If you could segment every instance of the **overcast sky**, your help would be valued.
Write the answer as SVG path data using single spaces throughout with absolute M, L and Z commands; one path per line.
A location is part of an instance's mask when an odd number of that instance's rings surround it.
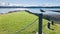
M 48 5 L 50 4 L 55 5 L 60 5 L 60 0 L 0 0 L 0 2 L 5 2 L 17 4 L 22 4 L 26 5 L 24 4 L 35 5 L 39 5 L 43 4 Z
M 32 5 L 37 5 L 41 6 L 42 5 L 43 6 L 48 5 L 46 6 L 55 5 L 53 6 L 58 5 L 60 6 L 60 0 L 0 0 L 0 2 L 12 3 L 13 4 L 23 4 L 23 6 L 26 6 L 27 3 L 29 6 Z M 8 10 L 6 9 L 0 9 L 0 12 L 6 12 Z M 38 11 L 40 12 L 40 8 L 39 10 L 31 10 L 35 12 Z M 5 3 L 3 3 L 3 4 L 4 4 Z M 9 8 L 9 10 L 10 10 L 10 9 Z M 12 10 L 13 10 L 13 9 L 12 8 Z

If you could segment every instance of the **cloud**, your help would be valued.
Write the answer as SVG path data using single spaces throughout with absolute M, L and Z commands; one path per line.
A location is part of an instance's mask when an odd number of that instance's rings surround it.
M 60 4 L 56 4 L 50 3 L 43 3 L 45 4 L 40 4 L 40 6 L 60 6 Z
M 56 4 L 48 3 L 41 3 L 40 5 L 30 4 L 16 4 L 4 2 L 0 2 L 0 6 L 22 6 L 26 7 L 27 5 L 27 7 L 32 6 L 60 6 L 60 4 Z
M 2 6 L 6 4 L 4 2 L 0 2 L 0 6 Z
M 34 5 L 28 4 L 16 4 L 4 2 L 0 2 L 0 6 L 37 6 L 39 5 L 35 5 L 33 4 Z

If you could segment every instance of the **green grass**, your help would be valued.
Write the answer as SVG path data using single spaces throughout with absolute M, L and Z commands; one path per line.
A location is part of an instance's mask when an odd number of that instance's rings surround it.
M 26 12 L 22 12 L 24 11 L 20 12 L 16 12 L 7 14 L 1 15 L 0 16 L 0 34 L 14 34 L 15 33 L 20 34 L 35 34 L 36 33 L 38 29 L 38 25 L 37 21 L 32 25 L 30 25 L 30 26 L 26 28 L 22 31 L 21 32 L 19 30 L 23 29 L 25 27 L 32 22 L 37 18 L 39 18 L 37 16 L 30 14 Z M 19 31 L 20 32 L 16 32 L 18 31 Z
M 38 30 L 38 20 L 33 24 L 27 27 L 26 26 L 30 24 L 32 22 L 37 18 L 38 18 L 38 17 L 32 14 L 26 13 L 28 12 L 20 11 L 22 12 L 17 12 L 11 13 L 0 15 L 0 34 L 16 34 L 14 33 L 21 34 L 35 34 Z M 53 30 L 49 30 L 47 27 L 47 25 L 48 21 L 44 19 L 43 18 L 42 30 L 44 34 L 60 34 L 60 28 L 59 30 L 60 26 L 59 24 L 55 24 L 55 26 L 52 26 L 50 27 L 55 29 Z M 25 26 L 26 28 L 23 30 L 22 30 Z M 23 31 L 20 31 L 21 30 Z M 18 33 L 18 31 L 19 31 L 19 32 Z
M 42 24 L 43 29 L 42 29 L 44 34 L 60 34 L 60 25 L 58 24 L 53 25 L 53 27 L 51 24 L 51 28 L 55 30 L 51 30 L 47 28 L 47 25 L 48 21 L 44 19 L 43 20 L 43 26 Z

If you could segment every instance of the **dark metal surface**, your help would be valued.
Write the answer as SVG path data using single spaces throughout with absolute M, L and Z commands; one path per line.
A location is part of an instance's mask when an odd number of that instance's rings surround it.
M 39 23 L 38 34 L 42 34 L 42 14 L 39 14 L 38 18 L 39 16 L 39 20 L 38 23 L 39 21 L 38 25 Z

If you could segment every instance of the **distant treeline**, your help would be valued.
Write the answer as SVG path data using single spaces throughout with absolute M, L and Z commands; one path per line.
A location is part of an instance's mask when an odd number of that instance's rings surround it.
M 0 8 L 60 8 L 60 6 L 31 6 L 27 7 L 26 5 L 26 7 L 22 6 L 0 6 Z

